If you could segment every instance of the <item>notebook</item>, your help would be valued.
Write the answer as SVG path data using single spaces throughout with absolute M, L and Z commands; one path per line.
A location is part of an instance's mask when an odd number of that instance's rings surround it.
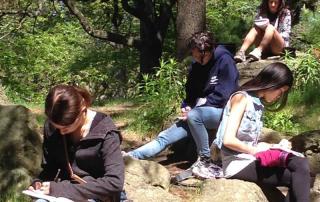
M 50 202 L 73 202 L 72 200 L 62 197 L 56 197 L 44 194 L 39 190 L 31 191 L 33 190 L 23 190 L 22 193 L 32 197 L 35 198 L 40 199 L 44 199 L 49 201 Z
M 289 149 L 286 148 L 281 146 L 282 145 L 276 144 L 275 144 L 269 149 L 278 149 L 292 154 L 299 157 L 305 157 L 302 153 Z

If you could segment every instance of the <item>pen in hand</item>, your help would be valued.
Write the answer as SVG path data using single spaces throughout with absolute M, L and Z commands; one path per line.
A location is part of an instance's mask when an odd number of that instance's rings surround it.
M 188 112 L 192 109 L 188 106 L 187 107 L 181 108 L 181 113 L 182 111 L 181 116 L 177 117 L 176 120 L 178 121 L 179 120 L 183 120 L 183 121 L 187 120 L 187 116 Z
M 59 177 L 58 179 L 61 169 L 58 169 L 58 170 L 54 178 L 54 182 L 58 182 L 59 181 Z

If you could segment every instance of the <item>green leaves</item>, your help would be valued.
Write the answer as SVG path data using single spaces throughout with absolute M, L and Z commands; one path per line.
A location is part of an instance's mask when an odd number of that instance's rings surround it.
M 311 48 L 297 58 L 293 58 L 287 57 L 286 60 L 286 64 L 293 69 L 295 76 L 295 88 L 296 88 L 303 91 L 305 89 L 312 85 L 316 86 L 320 86 L 320 67 L 319 69 L 320 64 L 319 60 L 313 55 L 313 48 Z
M 178 63 L 174 59 L 170 59 L 167 61 L 162 60 L 160 63 L 161 67 L 157 69 L 156 75 L 143 75 L 143 82 L 138 86 L 138 90 L 135 95 L 145 104 L 141 108 L 136 114 L 137 118 L 133 124 L 136 129 L 145 133 L 152 134 L 161 130 L 165 123 L 168 118 L 173 115 L 177 113 L 176 109 L 178 108 L 184 96 L 184 90 L 185 76 L 179 67 Z
M 247 33 L 252 25 L 252 20 L 254 17 L 257 9 L 256 9 L 260 2 L 259 0 L 250 1 L 240 0 L 230 0 L 232 1 L 224 0 L 215 1 L 213 0 L 208 0 L 207 3 L 207 19 L 208 29 L 214 33 L 216 37 L 218 42 L 228 42 L 235 43 L 240 45 L 245 33 Z
M 102 41 L 94 39 L 87 35 L 76 21 L 57 17 L 53 22 L 43 17 L 34 28 L 33 32 L 29 32 L 28 29 L 22 30 L 4 41 L 0 41 L 0 48 L 2 57 L 0 57 L 0 78 L 1 84 L 5 86 L 9 97 L 15 102 L 31 102 L 38 103 L 43 102 L 45 96 L 50 87 L 59 83 L 65 83 L 76 84 L 88 87 L 94 96 L 98 99 L 109 97 L 114 97 L 125 96 L 130 93 L 130 85 L 136 82 L 135 80 L 137 73 L 136 69 L 138 62 L 137 52 L 130 49 L 121 49 L 113 47 Z M 26 23 L 26 26 L 31 29 L 32 24 Z
M 314 111 L 318 111 L 319 107 L 318 100 L 320 93 L 319 89 L 320 85 L 320 77 L 319 79 L 320 71 L 320 63 L 318 59 L 313 55 L 313 47 L 304 53 L 299 53 L 298 57 L 294 58 L 287 56 L 285 58 L 285 63 L 293 70 L 294 74 L 295 81 L 294 86 L 292 92 L 290 92 L 287 107 L 282 111 L 274 113 L 270 112 L 267 112 L 265 118 L 265 125 L 270 128 L 283 132 L 291 133 L 292 134 L 296 134 L 305 130 L 311 130 L 316 128 L 318 126 L 312 121 L 306 121 L 311 117 L 315 117 Z
M 264 127 L 271 128 L 278 131 L 288 133 L 292 133 L 297 134 L 300 126 L 299 125 L 294 119 L 294 115 L 292 110 L 286 109 L 285 110 L 278 112 L 269 112 L 267 111 L 264 115 Z
M 23 31 L 17 36 L 13 36 L 14 43 L 8 43 L 4 42 L 0 44 L 1 49 L 3 50 L 2 54 L 8 56 L 3 59 L 0 57 L 1 73 L 2 71 L 1 82 L 9 91 L 10 97 L 14 99 L 20 99 L 30 101 L 39 102 L 45 95 L 51 85 L 69 80 L 70 75 L 65 75 L 63 70 L 67 68 L 73 60 L 81 54 L 81 48 L 80 44 L 88 42 L 88 38 L 81 37 L 78 30 L 78 35 L 76 34 L 70 37 L 63 32 L 57 31 L 55 30 L 66 30 L 70 29 L 74 34 L 77 26 L 71 23 L 62 24 L 58 23 L 54 26 L 46 30 L 41 30 L 41 26 L 36 29 L 34 34 Z
M 310 48 L 312 46 L 316 47 L 320 47 L 320 37 L 319 33 L 320 25 L 320 11 L 319 9 L 313 12 L 303 7 L 301 14 L 300 20 L 299 24 L 298 24 L 293 27 L 292 34 L 292 47 L 294 47 L 298 49 L 306 50 Z

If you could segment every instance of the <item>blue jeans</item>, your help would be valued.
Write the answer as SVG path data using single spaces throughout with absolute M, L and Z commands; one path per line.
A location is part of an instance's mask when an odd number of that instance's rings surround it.
M 196 110 L 191 110 L 188 114 L 187 122 L 192 136 L 196 144 L 197 148 L 198 155 L 202 157 L 209 157 L 211 156 L 210 152 L 209 139 L 209 135 L 207 130 L 217 129 L 219 126 L 220 121 L 223 110 L 222 108 L 209 107 L 203 106 L 205 107 L 197 107 Z
M 144 159 L 148 158 L 153 157 L 162 151 L 168 146 L 178 141 L 191 135 L 194 139 L 196 143 L 199 156 L 200 155 L 205 155 L 210 156 L 210 152 L 208 140 L 208 134 L 207 129 L 215 129 L 218 127 L 220 119 L 222 112 L 222 108 L 206 107 L 197 107 L 192 109 L 188 114 L 187 122 L 181 120 L 172 125 L 171 127 L 161 132 L 157 137 L 157 138 L 146 144 L 128 153 L 131 156 L 138 159 Z

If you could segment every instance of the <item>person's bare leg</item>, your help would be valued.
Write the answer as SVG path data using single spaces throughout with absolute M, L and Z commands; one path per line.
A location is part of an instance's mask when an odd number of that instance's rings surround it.
M 248 33 L 245 38 L 241 47 L 237 52 L 234 58 L 236 62 L 245 62 L 246 60 L 245 51 L 254 43 L 256 47 L 260 42 L 261 41 L 264 34 L 264 31 L 256 27 L 253 27 Z
M 284 41 L 280 34 L 278 32 L 274 27 L 273 25 L 268 25 L 265 30 L 264 35 L 260 43 L 257 47 L 258 50 L 262 52 L 262 51 L 268 49 L 266 48 L 271 47 L 271 49 L 272 53 L 277 54 L 281 53 L 282 50 L 284 45 Z
M 283 38 L 277 30 L 275 30 L 274 33 L 273 37 L 271 41 L 270 46 L 271 52 L 275 55 L 280 55 L 283 51 L 285 44 L 285 42 Z
M 262 37 L 258 35 L 261 35 L 261 31 L 258 30 L 258 28 L 253 27 L 248 33 L 246 36 L 240 49 L 240 51 L 244 51 L 244 52 L 257 40 L 255 39 Z

